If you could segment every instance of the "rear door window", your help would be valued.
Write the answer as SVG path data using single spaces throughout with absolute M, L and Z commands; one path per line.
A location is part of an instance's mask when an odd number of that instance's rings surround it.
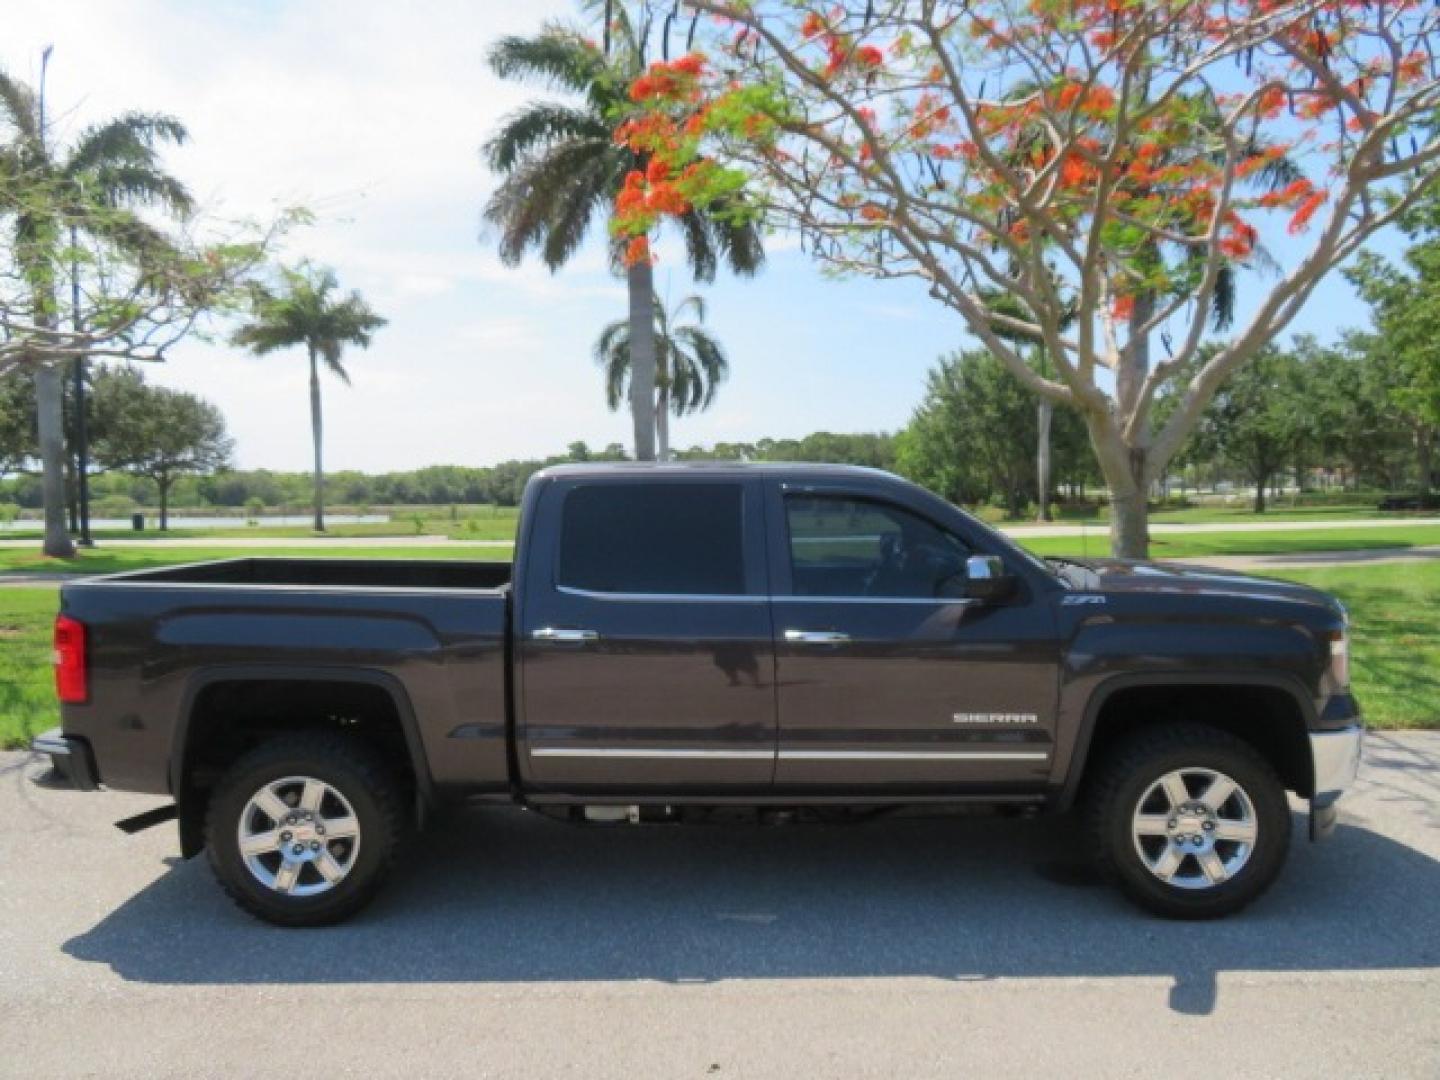
M 735 483 L 636 483 L 590 483 L 573 488 L 566 497 L 562 516 L 557 585 L 599 593 L 683 595 L 739 595 L 745 592 L 742 485 Z

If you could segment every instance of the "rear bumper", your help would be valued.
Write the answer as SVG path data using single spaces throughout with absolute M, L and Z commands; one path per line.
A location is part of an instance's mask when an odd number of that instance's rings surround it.
M 1310 834 L 1312 840 L 1327 839 L 1334 831 L 1338 818 L 1337 801 L 1343 793 L 1357 778 L 1362 755 L 1363 725 L 1356 724 L 1341 730 L 1311 733 L 1310 738 L 1314 780 L 1314 793 L 1310 801 L 1311 809 Z
M 98 790 L 99 784 L 93 751 L 84 739 L 63 734 L 58 727 L 35 737 L 30 745 L 33 751 L 48 755 L 55 773 L 68 781 L 78 790 L 87 791 Z

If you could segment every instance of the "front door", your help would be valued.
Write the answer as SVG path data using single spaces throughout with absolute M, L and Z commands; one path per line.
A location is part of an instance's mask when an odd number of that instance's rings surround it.
M 935 794 L 1034 789 L 1049 774 L 1057 693 L 1056 641 L 1051 613 L 1024 590 L 1005 602 L 983 603 L 964 597 L 966 560 L 973 551 L 959 536 L 916 508 L 842 492 L 789 489 L 776 482 L 769 491 L 771 512 L 784 524 L 771 546 L 776 592 L 774 603 L 780 736 L 776 774 L 776 790 L 822 788 Z
M 773 650 L 763 538 L 762 486 L 759 480 L 691 476 L 555 480 L 541 497 L 536 519 L 548 526 L 533 533 L 518 624 L 520 747 L 527 779 L 541 789 L 571 792 L 600 791 L 655 792 L 768 790 L 773 777 L 776 734 Z

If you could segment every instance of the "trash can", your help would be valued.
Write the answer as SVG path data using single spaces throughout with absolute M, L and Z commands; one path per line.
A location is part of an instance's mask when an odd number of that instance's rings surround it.
M 131 518 L 132 531 L 140 532 L 144 530 L 144 515 L 140 513 L 134 513 Z

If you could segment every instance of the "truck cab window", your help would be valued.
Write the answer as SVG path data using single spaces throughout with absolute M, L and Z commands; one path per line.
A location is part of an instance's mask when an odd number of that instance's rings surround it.
M 803 596 L 936 599 L 963 595 L 966 560 L 971 551 L 958 539 L 920 516 L 886 503 L 832 496 L 789 496 L 786 501 L 793 593 Z
M 739 484 L 711 483 L 599 483 L 577 486 L 566 495 L 561 525 L 557 585 L 603 593 L 687 595 L 738 595 L 744 593 L 742 489 Z

